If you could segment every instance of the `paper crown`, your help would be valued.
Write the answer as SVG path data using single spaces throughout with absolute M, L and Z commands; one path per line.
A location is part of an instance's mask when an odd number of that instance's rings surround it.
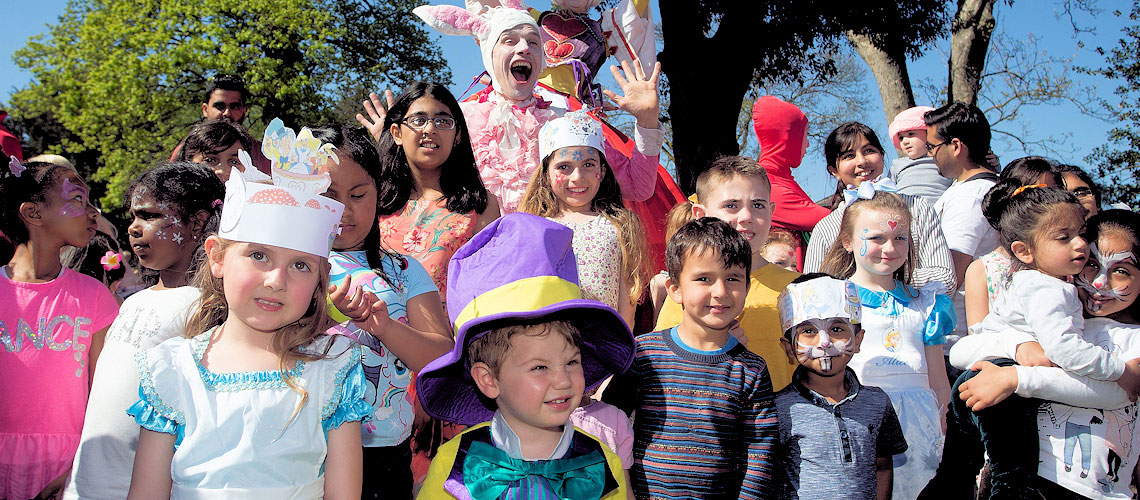
M 851 324 L 860 323 L 861 313 L 861 304 L 856 286 L 852 282 L 826 277 L 820 277 L 815 279 L 787 285 L 779 296 L 777 301 L 782 331 L 786 332 L 790 329 L 810 319 L 824 319 L 836 317 L 850 320 Z
M 591 146 L 604 155 L 604 136 L 600 122 L 589 114 L 584 109 L 565 113 L 562 117 L 548 121 L 539 132 L 539 152 L 540 158 L 544 159 L 557 150 L 564 147 L 579 146 Z
M 478 42 L 484 66 L 494 85 L 494 75 L 491 54 L 500 35 L 507 30 L 523 24 L 533 26 L 537 31 L 539 27 L 536 21 L 527 10 L 522 0 L 504 0 L 500 2 L 493 0 L 465 0 L 466 9 L 450 5 L 424 5 L 414 8 L 413 12 L 432 28 L 442 33 L 452 35 L 472 35 Z M 541 74 L 543 67 L 532 68 L 535 74 Z M 545 58 L 539 58 L 540 66 L 544 65 Z
M 327 258 L 339 229 L 339 222 L 345 205 L 321 195 L 331 183 L 327 169 L 327 161 L 340 162 L 332 145 L 316 140 L 308 128 L 303 128 L 299 134 L 284 126 L 280 119 L 274 118 L 266 129 L 261 150 L 271 162 L 272 178 L 254 168 L 249 153 L 239 150 L 239 158 L 246 171 L 240 172 L 234 167 L 226 183 L 226 193 L 219 226 L 219 236 L 229 240 L 278 246 Z

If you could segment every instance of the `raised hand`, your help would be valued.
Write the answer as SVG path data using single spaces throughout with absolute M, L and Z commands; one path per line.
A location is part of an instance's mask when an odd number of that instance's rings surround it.
M 328 290 L 331 302 L 337 309 L 362 329 L 381 341 L 390 320 L 386 303 L 378 298 L 375 294 L 363 290 L 358 287 L 352 297 L 348 297 L 348 292 L 352 289 L 350 277 L 341 287 L 331 283 Z
M 395 96 L 391 90 L 385 90 L 384 95 L 387 106 L 382 106 L 379 96 L 374 92 L 369 93 L 369 99 L 363 102 L 363 107 L 368 116 L 367 118 L 360 113 L 356 114 L 356 118 L 359 123 L 366 128 L 376 141 L 379 141 L 380 137 L 384 131 L 383 126 L 387 111 L 395 103 Z
M 660 72 L 660 61 L 655 64 L 652 74 L 647 77 L 644 72 L 640 61 L 635 60 L 632 66 L 626 61 L 621 61 L 621 72 L 614 66 L 610 66 L 610 70 L 624 95 L 618 95 L 607 89 L 602 92 L 623 110 L 633 115 L 637 120 L 637 124 L 643 128 L 654 129 L 659 126 L 659 103 L 658 88 Z

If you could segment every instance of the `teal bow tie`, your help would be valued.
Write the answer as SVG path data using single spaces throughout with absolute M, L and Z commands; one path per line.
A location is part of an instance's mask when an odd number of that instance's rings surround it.
M 606 462 L 603 454 L 596 450 L 581 457 L 550 460 L 530 461 L 510 458 L 506 453 L 489 444 L 477 441 L 471 443 L 463 464 L 463 478 L 470 494 L 474 500 L 498 500 L 512 483 L 532 476 L 541 476 L 547 480 L 559 498 L 570 500 L 597 500 L 602 496 L 606 475 Z

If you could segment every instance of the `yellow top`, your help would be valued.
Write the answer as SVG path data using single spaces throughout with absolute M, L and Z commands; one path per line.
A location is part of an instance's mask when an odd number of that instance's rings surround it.
M 748 340 L 746 347 L 763 358 L 767 364 L 774 391 L 778 391 L 790 383 L 792 373 L 796 365 L 789 361 L 780 343 L 782 334 L 777 306 L 777 298 L 786 286 L 800 274 L 770 263 L 750 273 L 750 286 L 743 310 L 737 318 Z M 680 306 L 671 300 L 666 300 L 663 305 L 656 326 L 656 330 L 664 330 L 679 325 L 683 316 L 683 312 Z
M 461 439 L 466 433 L 489 426 L 489 421 L 471 427 L 442 445 L 432 461 L 422 487 L 416 497 L 417 500 L 446 500 L 455 498 L 444 489 L 443 485 L 452 471 Z M 618 483 L 618 487 L 601 497 L 601 500 L 623 500 L 628 498 L 628 487 L 620 458 L 603 443 L 593 436 L 575 426 L 574 431 L 596 442 L 599 449 L 603 451 L 610 473 Z

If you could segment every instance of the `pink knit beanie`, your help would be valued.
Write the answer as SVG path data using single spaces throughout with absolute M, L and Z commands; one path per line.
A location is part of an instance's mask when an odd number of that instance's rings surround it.
M 921 129 L 925 130 L 926 125 L 922 116 L 927 112 L 935 109 L 928 106 L 915 106 L 902 111 L 897 115 L 889 126 L 889 134 L 894 147 L 901 150 L 901 145 L 897 136 L 901 132 L 912 130 Z

